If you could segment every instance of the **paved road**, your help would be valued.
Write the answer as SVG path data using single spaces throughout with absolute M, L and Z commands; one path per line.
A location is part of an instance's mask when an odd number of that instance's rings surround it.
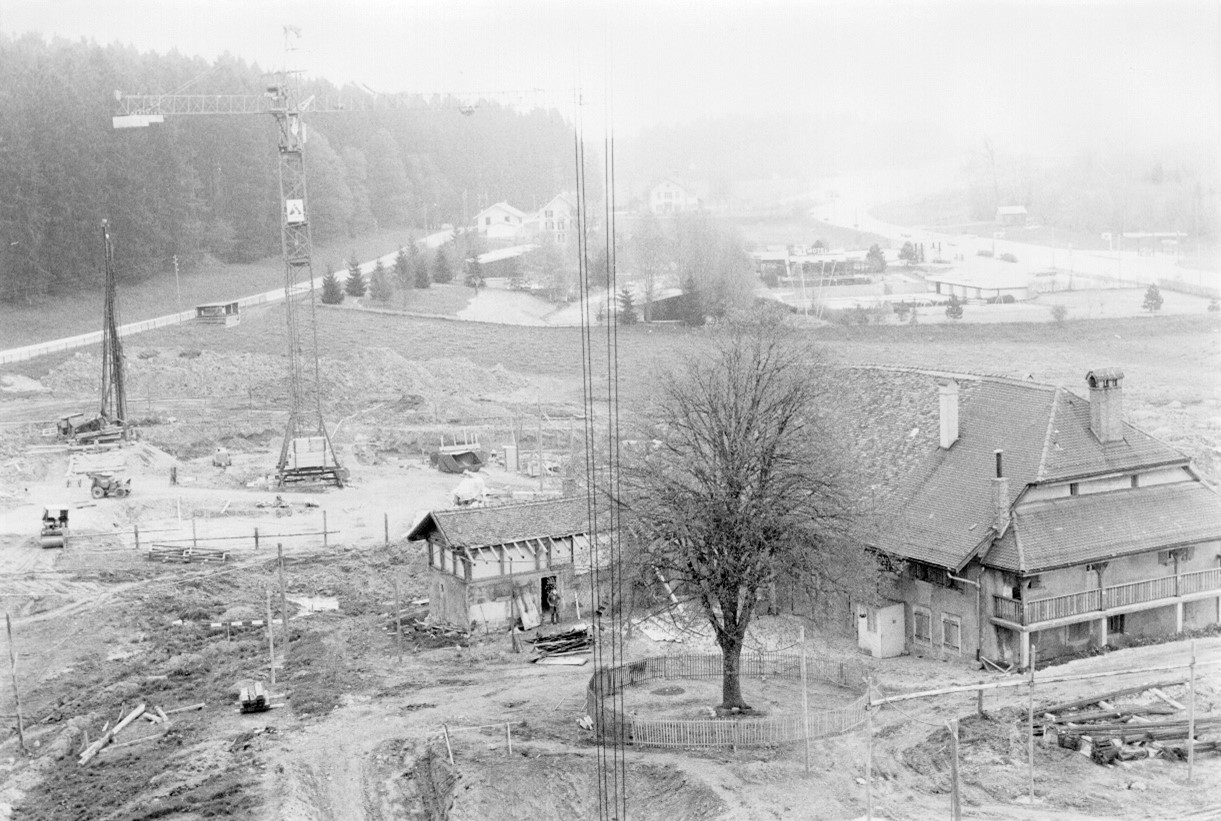
M 101 330 L 84 334 L 43 342 L 32 345 L 0 351 L 0 365 L 31 359 L 50 353 L 101 344 Z M 134 334 L 191 320 L 194 316 L 193 310 L 122 325 L 119 329 L 119 337 L 126 337 Z M 236 300 L 241 307 L 282 301 L 285 297 L 285 289 L 278 288 L 267 292 L 245 296 Z M 449 230 L 429 235 L 418 241 L 424 248 L 432 249 L 452 239 L 453 232 Z M 396 251 L 379 258 L 383 265 L 392 265 L 397 253 Z M 371 272 L 378 259 L 361 263 L 362 272 Z M 310 290 L 312 283 L 302 283 L 295 287 L 297 293 Z M 312 287 L 320 289 L 325 275 L 313 279 Z M 346 277 L 346 268 L 335 273 L 341 277 Z
M 1141 256 L 1133 252 L 1081 250 L 1072 251 L 1000 238 L 944 234 L 925 229 L 894 225 L 878 219 L 869 213 L 870 204 L 862 198 L 845 195 L 831 203 L 814 208 L 812 213 L 816 218 L 832 224 L 879 234 L 897 242 L 907 240 L 928 245 L 940 242 L 944 250 L 948 248 L 971 257 L 979 250 L 992 250 L 997 255 L 1011 253 L 1033 270 L 1056 268 L 1140 283 L 1149 283 L 1173 278 L 1196 286 L 1221 287 L 1221 273 L 1179 267 L 1171 256 Z

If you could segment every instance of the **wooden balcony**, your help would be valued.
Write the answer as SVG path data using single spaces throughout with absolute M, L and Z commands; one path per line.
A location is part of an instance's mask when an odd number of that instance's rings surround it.
M 1113 609 L 1163 600 L 1173 601 L 1179 597 L 1216 591 L 1221 595 L 1221 568 L 1212 568 L 1182 574 L 1132 582 L 1058 596 L 1022 602 L 1003 596 L 993 596 L 993 616 L 1016 624 L 1029 625 L 1092 613 L 1101 613 Z

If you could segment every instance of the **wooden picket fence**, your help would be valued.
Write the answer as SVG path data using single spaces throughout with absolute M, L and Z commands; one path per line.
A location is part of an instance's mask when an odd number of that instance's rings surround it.
M 806 721 L 799 710 L 785 716 L 705 719 L 701 720 L 652 719 L 621 715 L 614 710 L 610 697 L 624 687 L 657 679 L 719 679 L 722 675 L 722 657 L 718 654 L 650 657 L 597 672 L 590 680 L 587 690 L 587 712 L 600 736 L 613 738 L 617 735 L 627 743 L 642 746 L 671 747 L 759 747 L 802 741 L 806 736 Z M 809 738 L 814 738 L 842 733 L 865 722 L 866 694 L 836 709 L 808 713 Z M 800 680 L 801 660 L 799 656 L 777 653 L 743 654 L 740 661 L 740 675 L 749 678 L 775 677 Z M 864 679 L 868 669 L 857 661 L 831 662 L 807 659 L 807 678 L 853 689 Z

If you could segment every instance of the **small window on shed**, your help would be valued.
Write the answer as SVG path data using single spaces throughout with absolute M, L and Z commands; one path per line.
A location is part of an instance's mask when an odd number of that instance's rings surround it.
M 1079 483 L 1074 482 L 1069 485 L 1070 496 L 1077 496 L 1079 493 Z

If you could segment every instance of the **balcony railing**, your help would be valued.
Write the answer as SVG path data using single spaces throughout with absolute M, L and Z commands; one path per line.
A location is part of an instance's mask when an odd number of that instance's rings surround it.
M 1015 623 L 1027 625 L 1126 606 L 1210 591 L 1221 591 L 1221 567 L 1116 585 L 1058 596 L 1023 602 L 1003 596 L 993 596 L 995 617 Z

